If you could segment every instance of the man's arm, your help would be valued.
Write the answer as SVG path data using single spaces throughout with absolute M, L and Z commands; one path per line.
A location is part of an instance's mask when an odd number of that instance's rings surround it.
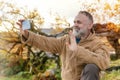
M 20 28 L 20 32 L 21 38 L 22 43 L 32 45 L 30 46 L 34 46 L 42 50 L 54 53 L 61 53 L 62 48 L 63 50 L 64 39 L 62 38 L 63 39 L 58 39 L 51 37 L 47 37 L 39 35 L 36 34 L 27 30 L 23 30 L 22 26 L 22 22 L 25 20 L 20 20 L 16 23 L 18 24 Z
M 95 64 L 102 70 L 104 70 L 109 67 L 109 62 L 110 60 L 108 51 L 104 45 L 99 45 L 99 48 L 97 49 L 93 52 L 90 51 L 90 50 L 83 48 L 85 47 L 77 46 L 77 50 L 75 52 L 76 57 L 77 57 L 83 60 L 83 62 L 87 64 L 91 63 Z
M 28 34 L 26 34 L 22 35 L 21 39 L 22 43 L 31 45 L 32 46 L 36 47 L 42 50 L 54 53 L 60 53 L 63 48 L 64 43 L 64 39 L 63 38 L 59 39 L 51 37 L 48 37 L 36 34 L 30 31 L 28 31 Z
M 83 61 L 83 62 L 87 64 L 92 63 L 97 65 L 101 70 L 105 70 L 109 65 L 109 63 L 110 59 L 108 58 L 110 58 L 109 53 L 105 45 L 101 43 L 96 42 L 94 43 L 97 47 L 96 50 L 95 48 L 93 52 L 89 50 L 84 48 L 85 47 L 79 46 L 78 46 L 76 42 L 75 37 L 72 32 L 69 33 L 70 37 L 70 44 L 68 41 L 67 44 L 66 44 L 71 51 L 73 51 L 76 56 L 77 57 Z M 100 40 L 95 40 L 98 41 Z

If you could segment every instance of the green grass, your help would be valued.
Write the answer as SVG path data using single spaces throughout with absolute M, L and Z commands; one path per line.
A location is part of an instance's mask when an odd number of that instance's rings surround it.
M 116 71 L 113 71 L 104 73 L 103 78 L 102 76 L 101 80 L 120 80 L 120 70 Z M 24 75 L 24 77 L 20 75 L 16 75 L 8 77 L 0 76 L 0 80 L 32 80 L 32 75 L 25 77 Z M 111 66 L 116 66 L 120 65 L 120 59 L 114 61 L 111 61 L 110 67 Z
M 30 78 L 17 77 L 15 76 L 7 77 L 2 77 L 1 75 L 0 80 L 32 80 L 31 76 Z
M 112 70 L 114 71 L 109 72 L 104 74 L 104 77 L 100 80 L 120 80 L 120 70 L 116 71 Z M 112 61 L 111 62 L 110 66 L 120 66 L 120 59 Z
M 104 74 L 106 75 L 100 80 L 120 80 L 120 71 L 113 71 L 109 73 Z
M 120 80 L 120 71 L 113 71 L 109 73 L 105 73 L 103 78 L 100 80 Z M 32 80 L 32 76 L 28 78 L 25 78 L 16 76 L 13 76 L 9 77 L 0 77 L 0 80 Z

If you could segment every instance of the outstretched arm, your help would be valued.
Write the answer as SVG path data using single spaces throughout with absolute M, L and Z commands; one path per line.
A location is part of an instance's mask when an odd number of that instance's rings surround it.
M 33 33 L 34 32 L 28 31 L 29 35 L 27 38 L 27 39 L 26 41 L 23 37 L 21 38 L 23 43 L 26 44 L 26 43 L 32 46 L 34 46 L 42 50 L 54 53 L 61 53 L 61 51 L 63 48 L 64 42 L 64 38 L 59 39 L 52 37 L 48 37 Z
M 16 23 L 20 26 L 21 40 L 24 44 L 28 44 L 32 46 L 34 46 L 42 50 L 54 53 L 61 53 L 62 48 L 63 50 L 64 39 L 58 39 L 51 37 L 47 37 L 33 33 L 33 32 L 27 30 L 23 30 L 22 28 L 22 24 L 21 26 L 23 20 L 18 20 L 20 21 Z

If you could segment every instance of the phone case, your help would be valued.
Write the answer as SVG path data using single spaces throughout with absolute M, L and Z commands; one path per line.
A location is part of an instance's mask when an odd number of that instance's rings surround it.
M 22 22 L 22 26 L 23 30 L 27 30 L 31 29 L 31 25 L 30 20 L 25 20 Z

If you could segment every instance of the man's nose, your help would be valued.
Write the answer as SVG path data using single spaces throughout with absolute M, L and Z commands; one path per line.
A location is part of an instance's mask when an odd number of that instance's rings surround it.
M 78 29 L 80 27 L 77 26 L 73 26 L 74 29 Z
M 77 26 L 78 25 L 76 21 L 74 24 L 74 26 Z

